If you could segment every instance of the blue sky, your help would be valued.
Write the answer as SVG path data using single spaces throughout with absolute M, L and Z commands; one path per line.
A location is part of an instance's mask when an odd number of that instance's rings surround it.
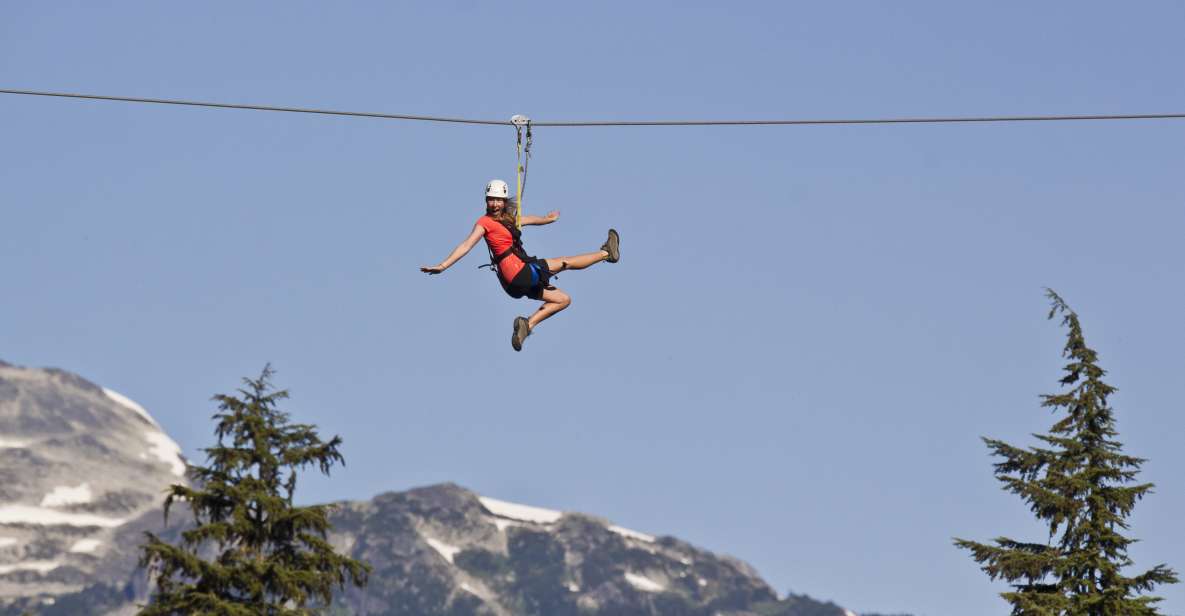
M 560 276 L 575 302 L 514 353 L 508 342 L 513 317 L 534 307 L 503 296 L 478 250 L 442 276 L 428 278 L 416 268 L 442 260 L 482 212 L 481 190 L 490 177 L 513 179 L 513 129 L 0 96 L 2 118 L 0 357 L 12 363 L 67 368 L 138 400 L 196 460 L 213 439 L 209 398 L 273 362 L 295 418 L 344 437 L 347 467 L 301 484 L 304 501 L 356 498 L 448 480 L 500 499 L 596 514 L 644 532 L 673 535 L 750 562 L 780 591 L 805 592 L 859 610 L 987 616 L 1007 609 L 988 580 L 950 538 L 1044 537 L 1021 502 L 998 489 L 981 434 L 1025 444 L 1054 421 L 1037 397 L 1056 390 L 1063 331 L 1045 319 L 1044 286 L 1054 287 L 1075 307 L 1119 394 L 1113 400 L 1126 452 L 1149 459 L 1141 478 L 1158 485 L 1132 517 L 1136 566 L 1185 565 L 1180 348 L 1184 342 L 1185 121 L 903 126 L 537 129 L 527 210 L 562 210 L 560 222 L 525 234 L 528 251 L 546 257 L 594 250 L 610 225 L 622 231 L 622 262 Z M 1165 1 L 1121 7 L 1102 2 L 906 3 L 464 3 L 7 3 L 0 7 L 0 87 L 500 119 L 795 118 L 1185 112 L 1183 4 Z M 1185 612 L 1185 587 L 1163 588 L 1165 612 Z

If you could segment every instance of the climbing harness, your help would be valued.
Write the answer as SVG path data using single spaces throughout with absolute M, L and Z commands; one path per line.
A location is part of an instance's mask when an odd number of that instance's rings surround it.
M 499 265 L 507 256 L 513 254 L 517 257 L 525 264 L 532 262 L 533 258 L 526 254 L 521 241 L 521 229 L 504 226 L 510 234 L 512 238 L 512 245 L 500 254 L 494 254 L 491 246 L 487 242 L 487 248 L 490 253 L 491 263 L 479 266 L 479 268 L 490 267 L 494 272 L 499 274 L 499 279 L 501 280 Z

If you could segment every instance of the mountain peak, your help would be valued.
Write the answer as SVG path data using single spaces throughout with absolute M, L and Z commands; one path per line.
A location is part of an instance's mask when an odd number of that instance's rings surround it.
M 116 529 L 146 512 L 158 509 L 168 484 L 184 481 L 185 463 L 180 450 L 142 407 L 77 375 L 63 370 L 23 368 L 4 363 L 0 364 L 0 494 L 0 600 L 18 596 L 55 595 L 80 589 L 86 574 L 97 570 L 106 556 L 118 548 L 111 542 Z
M 344 503 L 333 516 L 332 540 L 339 550 L 371 563 L 378 573 L 365 590 L 348 589 L 337 602 L 351 613 L 398 614 L 471 614 L 491 616 L 604 614 L 741 616 L 760 606 L 763 614 L 782 616 L 843 616 L 843 609 L 798 596 L 784 604 L 749 565 L 729 557 L 721 557 L 671 537 L 656 537 L 617 526 L 600 517 L 574 512 L 564 512 L 485 497 L 455 484 L 447 483 L 381 494 L 366 502 Z

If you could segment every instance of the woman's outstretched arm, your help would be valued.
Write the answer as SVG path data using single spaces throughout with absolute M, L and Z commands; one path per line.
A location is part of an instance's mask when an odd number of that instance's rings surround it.
M 430 274 L 439 274 L 450 267 L 466 255 L 482 238 L 485 233 L 485 229 L 479 224 L 477 224 L 467 238 L 458 245 L 450 254 L 447 258 L 437 265 L 420 267 L 421 271 Z
M 519 222 L 524 226 L 531 225 L 545 225 L 556 221 L 559 217 L 559 211 L 553 211 L 544 216 L 522 215 Z

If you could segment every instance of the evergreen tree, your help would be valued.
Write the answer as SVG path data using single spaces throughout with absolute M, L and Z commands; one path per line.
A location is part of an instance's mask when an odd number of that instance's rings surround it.
M 1108 397 L 1116 390 L 1102 381 L 1105 371 L 1097 365 L 1097 353 L 1086 345 L 1078 317 L 1054 291 L 1046 290 L 1051 303 L 1048 319 L 1060 314 L 1069 334 L 1062 355 L 1070 360 L 1061 379 L 1062 393 L 1042 396 L 1042 404 L 1060 417 L 1046 435 L 1033 435 L 1047 446 L 1021 449 L 995 439 L 983 439 L 994 455 L 1004 460 L 995 464 L 995 474 L 1008 490 L 1025 500 L 1033 513 L 1049 527 L 1047 543 L 1030 543 L 999 537 L 993 546 L 956 538 L 955 545 L 968 550 L 992 579 L 1004 579 L 1015 589 L 1000 595 L 1012 605 L 1012 616 L 1151 616 L 1159 613 L 1155 605 L 1161 598 L 1140 595 L 1161 584 L 1178 582 L 1174 572 L 1163 564 L 1130 578 L 1120 572 L 1132 563 L 1126 550 L 1135 540 L 1120 534 L 1137 501 L 1152 490 L 1152 483 L 1132 485 L 1144 460 L 1122 454 Z
M 339 451 L 340 436 L 323 443 L 311 425 L 289 424 L 288 415 L 277 408 L 278 402 L 288 397 L 286 391 L 274 391 L 269 380 L 274 373 L 268 366 L 257 379 L 244 379 L 245 387 L 234 395 L 216 395 L 217 446 L 205 449 L 208 466 L 191 466 L 188 473 L 195 487 L 172 485 L 165 502 L 165 519 L 173 503 L 181 501 L 192 511 L 195 526 L 181 534 L 180 545 L 171 545 L 150 532 L 141 550 L 141 565 L 154 573 L 156 588 L 141 616 L 174 615 L 276 616 L 313 614 L 316 607 L 330 605 L 335 585 L 343 589 L 348 576 L 356 586 L 365 586 L 370 566 L 336 553 L 327 540 L 329 506 L 296 507 L 293 503 L 298 471 L 312 465 L 328 476 L 331 465 L 345 462 Z

